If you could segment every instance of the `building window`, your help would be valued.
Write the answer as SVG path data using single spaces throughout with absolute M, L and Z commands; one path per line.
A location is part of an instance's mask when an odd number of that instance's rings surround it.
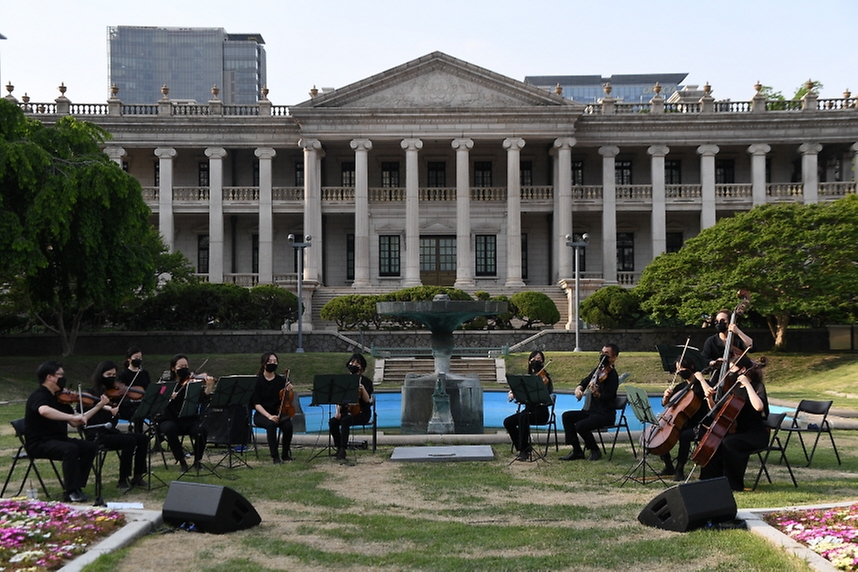
M 382 188 L 395 188 L 400 186 L 399 169 L 399 162 L 382 162 L 381 166 L 382 184 Z
M 259 273 L 259 234 L 252 234 L 251 272 L 257 274 Z
M 379 235 L 379 276 L 400 276 L 400 236 L 396 235 Z
M 524 187 L 533 185 L 533 172 L 532 161 L 520 161 L 520 185 Z
M 355 280 L 355 238 L 354 234 L 347 234 L 346 239 L 346 280 Z
M 492 187 L 492 163 L 488 161 L 476 161 L 474 164 L 474 187 Z
M 210 183 L 209 161 L 203 162 L 198 162 L 198 187 L 209 187 Z
M 251 185 L 255 187 L 259 187 L 260 183 L 260 163 L 258 159 L 254 159 L 252 167 L 252 181 Z
M 665 184 L 670 185 L 681 185 L 681 160 L 665 160 Z
M 427 165 L 427 181 L 428 187 L 435 188 L 442 188 L 446 187 L 446 166 L 445 162 L 430 161 Z
M 731 158 L 726 160 L 716 160 L 715 167 L 715 184 L 731 184 L 735 183 L 734 161 Z
M 571 168 L 571 184 L 574 186 L 584 186 L 584 172 L 583 161 L 572 161 Z
M 615 184 L 620 185 L 632 185 L 632 162 L 628 160 L 617 160 L 615 163 Z
M 475 254 L 475 270 L 476 276 L 496 276 L 497 272 L 497 239 L 496 235 L 475 235 L 475 242 L 476 249 Z
M 154 187 L 160 187 L 160 160 L 156 160 L 154 163 L 154 172 L 153 170 L 154 178 Z
M 351 161 L 352 162 L 343 162 L 341 165 L 341 186 L 346 187 L 356 187 L 355 168 L 355 162 Z
M 527 244 L 527 234 L 523 233 L 521 236 L 521 275 L 522 279 L 528 279 L 528 267 Z
M 207 274 L 209 271 L 209 235 L 198 235 L 197 262 L 197 272 L 201 274 Z
M 678 252 L 683 245 L 683 232 L 666 232 L 666 247 L 665 249 L 667 253 L 671 253 Z
M 304 165 L 303 161 L 295 163 L 295 187 L 304 187 Z
M 623 271 L 630 272 L 634 271 L 634 233 L 619 232 L 617 235 L 617 271 Z

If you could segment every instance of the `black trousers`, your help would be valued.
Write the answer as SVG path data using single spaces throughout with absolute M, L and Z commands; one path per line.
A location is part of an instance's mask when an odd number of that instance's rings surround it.
M 766 428 L 762 427 L 751 431 L 729 434 L 723 438 L 718 448 L 707 465 L 701 469 L 700 479 L 708 479 L 726 476 L 732 491 L 744 491 L 744 475 L 752 452 L 764 448 L 768 444 L 769 434 Z
M 329 421 L 329 429 L 335 446 L 339 449 L 347 447 L 351 427 L 355 425 L 365 425 L 369 423 L 371 419 L 371 411 L 362 411 L 357 415 L 352 415 L 348 410 L 342 410 L 340 418 L 332 417 Z
M 563 412 L 562 419 L 564 427 L 566 444 L 572 444 L 573 450 L 580 451 L 581 447 L 579 442 L 578 435 L 583 440 L 585 448 L 592 450 L 599 448 L 592 433 L 593 430 L 611 425 L 615 418 L 599 412 L 577 410 Z
M 65 439 L 55 439 L 40 441 L 28 446 L 27 450 L 28 454 L 35 458 L 46 458 L 62 462 L 63 475 L 66 492 L 69 493 L 85 487 L 98 450 L 98 444 L 80 439 L 67 438 Z
M 133 476 L 140 476 L 146 474 L 149 439 L 146 435 L 138 433 L 118 433 L 101 434 L 96 437 L 95 442 L 111 451 L 118 451 L 120 462 L 119 480 L 132 477 L 132 462 L 133 464 Z
M 542 425 L 548 422 L 550 415 L 548 406 L 544 405 L 527 405 L 524 409 L 516 413 L 505 418 L 503 422 L 504 426 L 508 433 L 513 444 L 518 451 L 526 450 L 530 442 L 530 425 Z
M 202 424 L 200 418 L 196 417 L 184 417 L 176 419 L 163 420 L 159 424 L 159 432 L 165 436 L 169 447 L 175 459 L 178 461 L 184 460 L 184 451 L 178 436 L 182 435 L 188 435 L 192 437 L 194 448 L 194 462 L 200 462 L 203 456 L 205 450 L 207 437 L 207 430 Z
M 282 439 L 282 458 L 286 458 L 290 450 L 293 433 L 293 428 L 292 419 L 287 415 L 281 415 L 277 422 L 272 421 L 257 412 L 254 415 L 254 424 L 258 427 L 262 428 L 266 430 L 267 440 L 271 458 L 281 458 L 278 454 L 278 437 L 277 432 L 280 431 Z

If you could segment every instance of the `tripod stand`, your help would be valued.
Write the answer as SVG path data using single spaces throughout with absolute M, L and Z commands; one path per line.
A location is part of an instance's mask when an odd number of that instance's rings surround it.
M 311 406 L 333 405 L 338 407 L 358 402 L 358 387 L 360 383 L 360 376 L 351 374 L 322 374 L 314 377 Z M 319 450 L 308 459 L 312 460 L 326 452 L 328 456 L 332 456 L 331 452 L 335 449 L 332 436 L 329 430 L 328 437 L 328 443 L 326 447 Z
M 520 454 L 513 459 L 510 464 L 519 461 L 535 462 L 546 461 L 546 456 L 550 441 L 551 428 L 553 424 L 553 402 L 546 384 L 540 376 L 534 375 L 517 375 L 507 374 L 507 381 L 519 409 L 519 422 L 518 426 L 520 438 L 519 448 Z M 536 409 L 541 406 L 547 407 L 549 412 L 545 451 L 534 448 L 530 426 L 539 424 L 531 423 L 531 416 L 536 416 Z
M 150 441 L 150 449 L 147 459 L 147 490 L 153 490 L 152 481 L 153 477 L 161 484 L 153 488 L 159 488 L 168 484 L 153 474 L 151 467 L 152 445 L 153 436 L 157 447 L 161 448 L 158 440 L 157 423 L 164 411 L 176 386 L 176 382 L 166 382 L 164 383 L 151 383 L 146 389 L 138 407 L 134 411 L 131 421 L 134 422 L 138 421 L 142 422 L 147 420 L 145 433 Z M 163 450 L 161 452 L 163 459 Z
M 628 401 L 636 418 L 644 425 L 641 435 L 641 445 L 643 450 L 641 458 L 623 477 L 620 486 L 631 480 L 644 485 L 657 480 L 666 483 L 653 467 L 648 463 L 649 441 L 652 427 L 658 425 L 658 421 L 649 402 L 649 398 L 644 390 L 631 386 L 626 386 Z M 653 479 L 647 480 L 647 468 L 652 473 Z M 640 471 L 640 476 L 635 475 Z
M 197 382 L 186 382 L 184 386 L 185 394 L 181 410 L 178 416 L 178 420 L 185 420 L 190 418 L 194 418 L 199 427 L 196 436 L 191 435 L 191 439 L 195 447 L 199 447 L 204 451 L 206 446 L 205 439 L 205 432 L 202 425 L 202 419 L 200 414 L 202 398 L 204 394 L 203 387 L 203 383 Z M 195 453 L 195 462 L 189 467 L 182 472 L 176 480 L 180 480 L 194 468 L 197 476 L 202 473 L 214 475 L 215 477 L 224 478 L 216 472 L 214 467 L 204 464 L 201 459 L 197 462 Z M 194 439 L 203 439 L 203 444 L 197 444 Z
M 256 378 L 252 376 L 226 376 L 219 379 L 216 391 L 212 393 L 206 414 L 206 418 L 213 418 L 217 412 L 221 412 L 220 421 L 226 421 L 226 432 L 224 438 L 218 439 L 219 435 L 209 435 L 208 442 L 213 444 L 222 445 L 228 449 L 224 457 L 215 465 L 215 469 L 227 462 L 227 468 L 231 469 L 239 465 L 251 468 L 242 455 L 236 452 L 235 445 L 243 446 L 246 453 L 250 429 L 248 408 L 254 391 Z M 233 425 L 240 412 L 244 413 L 244 426 L 240 437 L 233 432 Z M 213 429 L 224 429 L 221 427 L 213 427 Z

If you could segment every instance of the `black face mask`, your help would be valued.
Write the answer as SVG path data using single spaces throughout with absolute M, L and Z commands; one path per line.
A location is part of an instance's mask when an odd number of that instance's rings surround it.
M 716 325 L 716 329 L 718 333 L 723 333 L 727 332 L 728 328 L 728 324 L 725 322 L 718 322 Z
M 67 381 L 67 379 L 64 375 L 60 377 L 59 376 L 56 383 L 60 390 L 65 389 Z
M 103 377 L 103 385 L 107 388 L 113 388 L 115 384 L 116 378 L 116 376 L 107 376 Z
M 679 371 L 678 374 L 683 380 L 687 380 L 691 378 L 693 374 L 694 373 L 690 370 L 685 369 Z
M 130 362 L 133 367 L 138 368 L 140 367 L 142 363 L 142 359 L 138 358 L 136 359 L 132 359 L 131 362 Z
M 271 373 L 275 372 L 278 366 L 278 364 L 274 363 L 269 363 L 265 365 L 265 371 Z
M 190 375 L 190 370 L 188 367 L 184 367 L 176 370 L 176 375 L 178 380 L 181 381 L 186 379 L 191 376 Z
M 535 361 L 530 362 L 530 371 L 536 373 L 542 370 L 544 366 L 544 362 L 537 360 L 533 360 Z
M 347 367 L 348 371 L 352 374 L 359 374 L 361 370 L 360 371 L 360 366 L 359 366 L 352 364 L 348 364 Z

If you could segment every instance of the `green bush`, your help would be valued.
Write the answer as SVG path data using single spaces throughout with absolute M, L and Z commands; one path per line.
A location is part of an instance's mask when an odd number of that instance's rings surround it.
M 350 294 L 332 299 L 321 308 L 320 315 L 322 319 L 334 321 L 339 329 L 348 330 L 367 329 L 372 325 L 378 326 L 378 318 L 375 306 L 378 296 Z
M 640 302 L 636 294 L 618 285 L 612 285 L 601 288 L 582 302 L 580 306 L 580 316 L 586 322 L 604 329 L 625 328 L 634 328 L 643 315 L 640 306 Z
M 530 291 L 519 292 L 510 297 L 509 301 L 513 316 L 523 322 L 522 329 L 530 329 L 538 325 L 545 325 L 550 326 L 556 323 L 560 320 L 560 313 L 553 301 L 549 296 L 542 292 Z

